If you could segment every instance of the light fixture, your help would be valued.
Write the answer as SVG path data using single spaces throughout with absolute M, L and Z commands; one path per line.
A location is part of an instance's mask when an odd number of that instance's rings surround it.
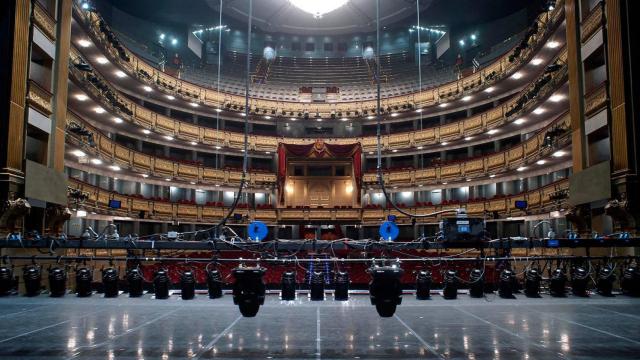
M 531 62 L 532 65 L 537 66 L 541 64 L 542 64 L 543 60 L 544 59 L 538 58 L 534 58 Z
M 371 120 L 375 118 L 376 117 L 371 115 L 366 118 L 369 120 Z
M 81 47 L 86 48 L 90 46 L 91 46 L 92 43 L 89 41 L 85 39 L 82 39 L 78 41 L 78 43 Z
M 317 118 L 317 122 L 322 122 L 322 118 Z
M 563 100 L 565 96 L 557 94 L 550 97 L 549 100 L 553 102 L 559 102 Z
M 494 178 L 497 176 L 495 174 L 491 174 L 490 173 L 489 178 Z
M 539 115 L 545 112 L 545 109 L 540 107 L 538 108 L 536 108 L 533 112 L 534 114 Z
M 390 116 L 394 117 L 397 117 L 399 114 L 395 112 L 390 114 L 392 115 Z
M 191 101 L 190 106 L 191 106 L 195 108 L 195 107 L 199 107 L 199 104 L 192 102 Z
M 85 210 L 80 210 L 80 209 L 76 211 L 76 217 L 86 217 L 87 215 L 87 211 Z
M 222 112 L 223 110 L 219 108 L 217 108 L 214 110 L 218 113 Z
M 520 72 L 518 72 L 514 73 L 511 77 L 512 79 L 517 80 L 522 78 L 523 76 L 524 75 Z
M 93 158 L 95 159 L 91 159 L 91 163 L 95 165 L 99 165 L 102 164 L 102 160 L 101 160 L 97 158 Z
M 292 121 L 296 121 L 297 119 L 298 118 L 293 118 L 293 117 L 289 119 Z
M 170 181 L 173 179 L 169 178 L 165 178 L 165 181 L 169 182 Z
M 466 179 L 466 182 L 470 182 L 473 180 L 469 178 L 470 179 Z
M 122 78 L 126 77 L 126 75 L 123 71 L 117 70 L 116 72 L 115 70 L 115 75 L 120 78 Z
M 221 148 L 222 147 L 218 145 L 214 147 L 216 148 L 214 149 L 220 150 Z
M 539 160 L 535 163 L 538 165 L 543 165 L 547 162 L 546 161 L 541 159 L 542 160 Z
M 110 168 L 110 169 L 114 171 L 119 171 L 122 169 L 117 165 L 112 165 L 108 167 Z
M 473 137 L 465 137 L 464 139 L 465 141 L 469 141 L 473 139 Z
M 497 129 L 490 129 L 492 130 L 488 130 L 487 133 L 487 134 L 492 135 L 497 133 L 500 131 Z
M 367 154 L 372 155 L 375 153 L 372 151 L 371 151 Z
M 101 56 L 101 57 L 96 58 L 96 60 L 98 63 L 103 65 L 108 63 L 108 60 L 104 57 Z
M 270 151 L 266 151 L 265 154 L 269 155 L 272 153 Z
M 76 156 L 77 157 L 85 157 L 86 155 L 87 154 L 80 150 L 75 150 L 71 152 L 73 153 L 72 154 Z
M 171 141 L 175 140 L 174 139 L 173 137 L 166 135 L 164 136 L 163 136 L 166 140 Z
M 84 94 L 79 94 L 75 95 L 76 99 L 83 102 L 87 100 L 88 98 L 88 96 Z
M 349 119 L 345 117 L 344 117 L 340 119 L 342 120 L 340 121 L 344 121 L 342 122 L 347 121 L 349 120 Z
M 516 125 L 520 125 L 524 123 L 526 120 L 523 118 L 519 118 L 514 121 L 514 122 Z
M 147 129 L 143 129 L 142 132 L 147 135 L 151 133 L 151 131 Z
M 394 153 L 398 152 L 398 149 L 393 149 L 392 152 Z
M 423 109 L 421 108 L 419 109 L 417 109 L 416 112 L 419 113 L 423 112 Z
M 175 46 L 176 45 L 178 44 L 178 39 L 174 38 L 171 39 L 171 44 Z
M 197 145 L 197 142 L 192 141 L 191 140 L 190 145 L 195 146 Z
M 553 157 L 561 157 L 565 155 L 566 153 L 564 151 L 560 150 L 557 151 L 552 154 Z
M 152 92 L 154 90 L 149 86 L 143 86 L 144 91 L 148 92 Z
M 462 101 L 463 101 L 467 102 L 471 100 L 473 98 L 469 95 L 468 95 L 464 97 L 463 96 Z
M 460 46 L 464 46 L 465 45 L 465 41 L 463 39 L 459 40 L 459 42 Z
M 516 170 L 519 172 L 521 172 L 527 169 L 526 167 L 522 166 L 520 168 L 519 166 Z
M 419 146 L 418 145 L 417 150 L 421 150 L 425 147 L 422 146 Z
M 444 146 L 448 145 L 448 142 L 444 141 L 446 142 L 442 142 L 441 145 Z
M 310 14 L 315 18 L 320 18 L 324 15 L 333 11 L 345 5 L 349 0 L 326 0 L 320 1 L 298 0 L 289 0 L 290 4 L 296 7 L 301 10 Z
M 447 185 L 448 183 L 447 182 L 443 182 L 442 185 Z
M 196 182 L 191 181 L 190 184 L 192 185 L 196 185 Z
M 97 114 L 101 114 L 105 113 L 105 109 L 101 107 L 96 107 L 93 109 Z
M 560 43 L 557 41 L 551 41 L 547 43 L 547 47 L 551 48 L 553 48 L 551 49 L 556 48 L 560 46 Z
M 119 124 L 123 122 L 123 119 L 122 119 L 118 117 L 114 117 L 113 120 L 115 123 Z
M 439 104 L 440 109 L 441 108 L 444 108 L 448 106 L 448 103 L 443 103 Z
M 171 95 L 166 95 L 167 99 L 170 100 L 175 100 L 175 97 Z
M 144 178 L 148 178 L 150 176 L 147 174 L 142 174 L 140 175 Z
M 486 93 L 492 93 L 495 89 L 495 87 L 490 87 L 484 90 Z

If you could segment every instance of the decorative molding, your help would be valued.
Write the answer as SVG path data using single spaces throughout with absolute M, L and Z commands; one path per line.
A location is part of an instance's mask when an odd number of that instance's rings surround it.
M 590 40 L 593 35 L 602 27 L 603 23 L 603 13 L 601 5 L 597 4 L 592 10 L 584 21 L 582 21 L 581 28 L 581 41 L 583 44 Z
M 33 1 L 34 6 L 32 18 L 34 23 L 43 33 L 43 34 L 53 42 L 55 42 L 56 38 L 56 22 L 42 6 L 38 1 Z
M 52 94 L 48 91 L 44 89 L 34 81 L 30 80 L 28 84 L 28 95 L 27 100 L 29 105 L 47 117 L 49 117 L 52 113 Z

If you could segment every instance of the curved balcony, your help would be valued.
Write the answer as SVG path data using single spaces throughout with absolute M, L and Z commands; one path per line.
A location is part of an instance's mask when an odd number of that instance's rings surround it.
M 177 221 L 185 223 L 196 223 L 213 224 L 222 219 L 228 209 L 219 203 L 204 205 L 175 203 L 119 194 L 73 179 L 69 179 L 69 187 L 85 192 L 89 199 L 79 206 L 94 213 L 111 216 L 114 220 Z M 565 202 L 569 184 L 567 178 L 534 190 L 515 195 L 459 204 L 429 205 L 405 209 L 416 214 L 426 214 L 442 210 L 465 208 L 468 214 L 478 216 L 488 213 L 496 213 L 502 216 L 524 216 L 524 212 L 516 208 L 515 200 L 524 200 L 528 202 L 528 214 L 539 214 L 559 209 Z M 384 209 L 347 209 L 343 208 L 329 209 L 283 209 L 251 208 L 244 206 L 234 211 L 247 216 L 252 220 L 260 220 L 270 224 L 295 223 L 314 221 L 350 221 L 354 223 L 377 224 L 389 215 L 396 215 L 399 223 L 410 223 L 411 220 L 394 210 Z M 121 209 L 112 209 L 108 206 L 111 199 L 121 201 Z
M 515 57 L 509 52 L 482 69 L 453 82 L 441 85 L 435 88 L 399 96 L 388 97 L 383 100 L 383 108 L 421 108 L 434 106 L 441 103 L 456 100 L 481 90 L 512 74 L 529 61 L 564 17 L 564 7 L 561 0 L 552 11 L 541 14 L 538 19 L 541 24 L 545 24 L 544 28 L 533 35 L 529 40 L 529 46 Z M 200 103 L 215 108 L 237 108 L 244 107 L 245 101 L 244 97 L 218 91 L 196 85 L 163 73 L 124 47 L 120 43 L 118 48 L 114 48 L 100 28 L 107 26 L 98 13 L 84 11 L 76 6 L 74 13 L 79 22 L 90 35 L 106 52 L 111 60 L 127 74 L 150 86 L 158 87 L 165 93 L 192 102 Z M 279 113 L 297 113 L 308 111 L 327 118 L 333 112 L 360 112 L 376 108 L 376 101 L 372 100 L 368 101 L 308 104 L 293 102 L 252 99 L 253 108 L 270 109 Z

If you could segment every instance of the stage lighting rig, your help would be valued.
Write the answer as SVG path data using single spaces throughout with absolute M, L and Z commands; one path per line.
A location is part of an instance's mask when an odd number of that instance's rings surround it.
M 76 293 L 78 297 L 88 297 L 92 295 L 91 285 L 93 277 L 93 273 L 90 269 L 86 267 L 81 267 L 83 268 L 76 269 L 75 273 L 76 289 Z
M 456 270 L 449 269 L 445 272 L 444 279 L 444 285 L 443 294 L 444 298 L 448 300 L 452 300 L 457 298 L 458 283 L 457 274 Z
M 166 269 L 158 269 L 155 274 L 153 283 L 154 287 L 155 299 L 169 299 L 169 292 L 170 280 Z
M 61 297 L 65 295 L 66 291 L 66 287 L 67 275 L 65 270 L 58 267 L 53 267 L 48 270 L 49 272 L 48 278 L 49 282 L 50 294 L 51 297 Z
M 571 276 L 571 281 L 572 293 L 577 296 L 584 297 L 588 297 L 587 286 L 590 272 L 583 267 L 579 266 L 572 269 Z
M 404 271 L 397 263 L 390 265 L 383 265 L 379 266 L 375 264 L 367 270 L 372 277 L 369 287 L 371 304 L 376 306 L 376 310 L 381 317 L 391 317 L 395 313 L 397 306 L 401 304 L 402 300 L 402 285 L 400 279 Z
M 525 295 L 528 297 L 540 297 L 539 293 L 540 291 L 541 273 L 539 269 L 535 268 L 531 268 L 526 270 L 525 275 Z
M 470 272 L 469 279 L 470 284 L 469 285 L 469 293 L 470 297 L 475 298 L 480 298 L 484 296 L 484 273 L 483 269 L 475 268 Z
M 222 277 L 218 269 L 213 269 L 211 270 L 207 270 L 207 278 L 208 294 L 210 299 L 214 299 L 219 298 L 223 296 L 222 285 Z
M 195 289 L 196 281 L 194 273 L 190 269 L 181 274 L 180 282 L 181 290 L 181 298 L 184 300 L 192 300 L 195 296 Z
M 3 265 L 0 269 L 0 296 L 5 296 L 9 294 L 13 287 L 14 278 L 13 273 L 13 269 Z
M 104 289 L 104 296 L 107 298 L 113 298 L 117 297 L 119 292 L 118 287 L 118 281 L 119 281 L 117 268 L 109 267 L 102 270 L 102 281 Z
M 505 269 L 500 273 L 499 286 L 499 290 L 498 292 L 500 297 L 505 298 L 513 298 L 513 287 L 515 276 L 513 272 L 509 269 Z
M 126 276 L 127 280 L 128 286 L 129 297 L 139 297 L 143 295 L 143 282 L 144 280 L 142 272 L 137 266 L 136 268 L 132 268 L 128 271 Z
M 312 271 L 309 276 L 310 276 L 310 290 L 309 297 L 310 295 L 310 300 L 315 301 L 323 301 L 325 296 L 324 291 L 325 290 L 324 285 L 325 285 L 324 280 L 324 272 L 320 271 Z
M 40 295 L 41 287 L 41 269 L 37 264 L 33 264 L 23 268 L 23 277 L 25 284 L 25 296 L 32 297 Z
M 623 294 L 632 296 L 636 297 L 640 296 L 640 270 L 636 264 L 632 264 L 623 271 L 623 274 L 621 280 L 621 286 Z
M 565 297 L 566 293 L 565 286 L 566 288 L 567 277 L 564 269 L 560 268 L 556 268 L 551 274 L 549 288 L 551 296 L 556 297 Z
M 612 296 L 612 292 L 614 281 L 615 283 L 616 278 L 615 274 L 612 268 L 608 264 L 599 270 L 596 284 L 597 286 L 597 291 L 600 295 L 605 296 Z
M 350 280 L 349 273 L 345 271 L 338 271 L 336 275 L 335 281 L 335 285 L 334 300 L 339 301 L 347 301 L 349 296 L 348 294 L 349 290 L 349 286 Z
M 432 273 L 428 270 L 419 270 L 416 276 L 416 299 L 421 300 L 426 300 L 430 299 L 430 294 L 432 279 Z
M 252 267 L 246 267 L 242 265 L 232 270 L 235 281 L 233 285 L 233 298 L 234 304 L 238 305 L 241 313 L 244 317 L 254 317 L 259 310 L 260 305 L 264 305 L 265 295 L 265 285 L 263 279 L 266 269 L 258 266 Z
M 295 300 L 296 296 L 296 277 L 295 272 L 291 271 L 286 271 L 282 274 L 281 283 L 281 300 L 288 301 Z

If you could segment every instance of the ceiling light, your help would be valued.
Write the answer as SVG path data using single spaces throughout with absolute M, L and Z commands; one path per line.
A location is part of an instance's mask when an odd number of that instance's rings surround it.
M 545 109 L 541 108 L 538 108 L 534 110 L 533 113 L 537 115 L 539 115 L 545 112 Z
M 221 148 L 221 146 L 215 146 L 215 149 L 220 150 Z
M 390 114 L 392 115 L 390 116 L 394 117 L 397 117 L 399 114 L 395 112 Z
M 169 141 L 173 141 L 175 139 L 171 136 L 166 135 L 162 137 L 166 138 L 165 139 Z
M 76 217 L 86 217 L 87 215 L 87 211 L 85 210 L 76 210 Z
M 147 135 L 151 133 L 151 131 L 147 129 L 143 129 L 142 132 Z
M 564 96 L 562 95 L 554 95 L 550 97 L 549 100 L 553 102 L 559 102 L 563 100 L 564 98 Z
M 465 141 L 469 141 L 473 139 L 473 137 L 465 137 L 464 139 Z
M 492 93 L 495 89 L 495 87 L 490 87 L 484 90 L 486 93 Z
M 175 97 L 171 95 L 168 95 L 166 96 L 168 100 L 175 100 Z
M 104 57 L 100 57 L 96 58 L 96 60 L 98 63 L 103 65 L 108 63 L 108 60 Z
M 193 141 L 189 143 L 192 144 L 190 145 L 196 146 L 197 144 L 198 143 Z
M 122 119 L 118 117 L 114 117 L 113 120 L 115 123 L 119 124 L 123 122 L 123 119 Z
M 272 153 L 270 151 L 266 151 L 266 152 L 264 153 L 268 155 Z
M 222 185 L 219 184 L 215 184 L 215 187 L 219 187 Z
M 126 74 L 122 71 L 119 70 L 115 72 L 115 75 L 120 78 L 122 78 L 126 77 Z
M 86 155 L 83 151 L 79 150 L 75 150 L 71 152 L 73 153 L 72 154 L 76 156 L 77 157 L 85 157 Z
M 439 106 L 439 107 L 444 108 L 448 106 L 448 103 L 441 103 Z
M 526 167 L 522 166 L 516 169 L 518 172 L 521 172 L 527 169 Z
M 165 181 L 170 181 L 173 179 L 169 178 L 165 178 Z
M 497 176 L 494 174 L 490 174 L 489 176 L 490 178 L 494 178 Z
M 75 96 L 77 100 L 82 101 L 86 101 L 88 98 L 88 96 L 84 94 L 78 94 Z
M 371 115 L 366 118 L 369 120 L 371 120 L 375 118 L 375 117 Z
M 448 145 L 448 142 L 442 142 L 441 145 L 444 146 Z
M 90 41 L 83 39 L 82 39 L 78 41 L 78 43 L 81 47 L 85 48 L 91 46 L 92 43 Z
M 565 155 L 566 153 L 564 151 L 560 150 L 555 152 L 551 155 L 554 157 L 561 157 Z
M 150 176 L 147 174 L 142 174 L 140 175 L 144 178 L 148 178 Z
M 547 43 L 547 47 L 551 48 L 553 48 L 551 49 L 556 48 L 560 46 L 560 43 L 557 41 L 551 41 Z
M 246 116 L 246 113 L 242 112 L 243 113 L 239 113 L 239 116 L 244 117 Z
M 341 118 L 341 121 L 348 121 L 349 119 L 345 117 Z
M 93 110 L 98 114 L 100 114 L 105 113 L 105 109 L 104 109 L 101 107 L 95 107 Z
M 492 135 L 497 133 L 500 131 L 497 129 L 492 129 L 488 131 L 487 130 L 487 134 Z
M 291 121 L 295 121 L 298 119 L 291 117 L 293 118 L 290 118 Z
M 518 72 L 514 73 L 511 77 L 513 77 L 511 78 L 517 80 L 522 78 L 523 76 L 524 75 L 520 72 Z
M 372 151 L 371 151 L 367 154 L 372 155 L 375 153 Z
M 467 102 L 471 100 L 472 98 L 472 97 L 468 95 L 468 96 L 463 97 L 462 100 L 463 101 Z
M 419 150 L 421 150 L 425 147 L 421 146 L 418 146 L 417 149 Z
M 151 92 L 154 90 L 149 86 L 143 86 L 143 89 L 147 92 Z
M 310 14 L 315 18 L 321 18 L 325 14 L 329 13 L 345 5 L 349 0 L 326 0 L 320 1 L 298 0 L 289 0 L 290 4 L 296 7 L 301 10 Z
M 420 109 L 415 110 L 417 111 L 415 112 L 420 113 L 424 110 L 420 108 Z
M 219 108 L 217 108 L 214 110 L 218 113 L 222 112 L 223 110 Z
M 116 165 L 113 165 L 109 166 L 110 169 L 114 171 L 119 171 L 122 169 L 118 166 Z
M 101 160 L 97 158 L 93 158 L 95 159 L 91 159 L 91 163 L 97 165 L 98 165 L 102 164 L 102 160 Z
M 443 182 L 442 185 L 447 185 L 448 183 L 447 182 Z
M 471 179 L 466 179 L 466 182 L 470 182 L 473 180 Z
M 322 120 L 323 119 L 319 118 L 318 117 L 317 122 L 322 122 Z
M 538 165 L 543 165 L 547 162 L 544 160 L 539 160 L 535 163 Z
M 265 119 L 270 120 L 271 118 L 271 116 L 268 116 L 268 115 L 264 117 Z
M 543 61 L 543 59 L 539 58 L 535 58 L 531 61 L 532 65 L 536 66 L 540 65 Z
M 198 107 L 200 105 L 198 104 L 193 102 L 189 104 L 191 105 L 190 106 L 194 107 Z
M 394 153 L 398 152 L 398 149 L 393 149 L 392 152 Z
M 191 181 L 190 184 L 192 185 L 196 185 L 196 182 Z
M 522 118 L 518 118 L 520 119 L 517 119 L 513 122 L 517 125 L 520 125 L 524 123 L 526 120 Z

